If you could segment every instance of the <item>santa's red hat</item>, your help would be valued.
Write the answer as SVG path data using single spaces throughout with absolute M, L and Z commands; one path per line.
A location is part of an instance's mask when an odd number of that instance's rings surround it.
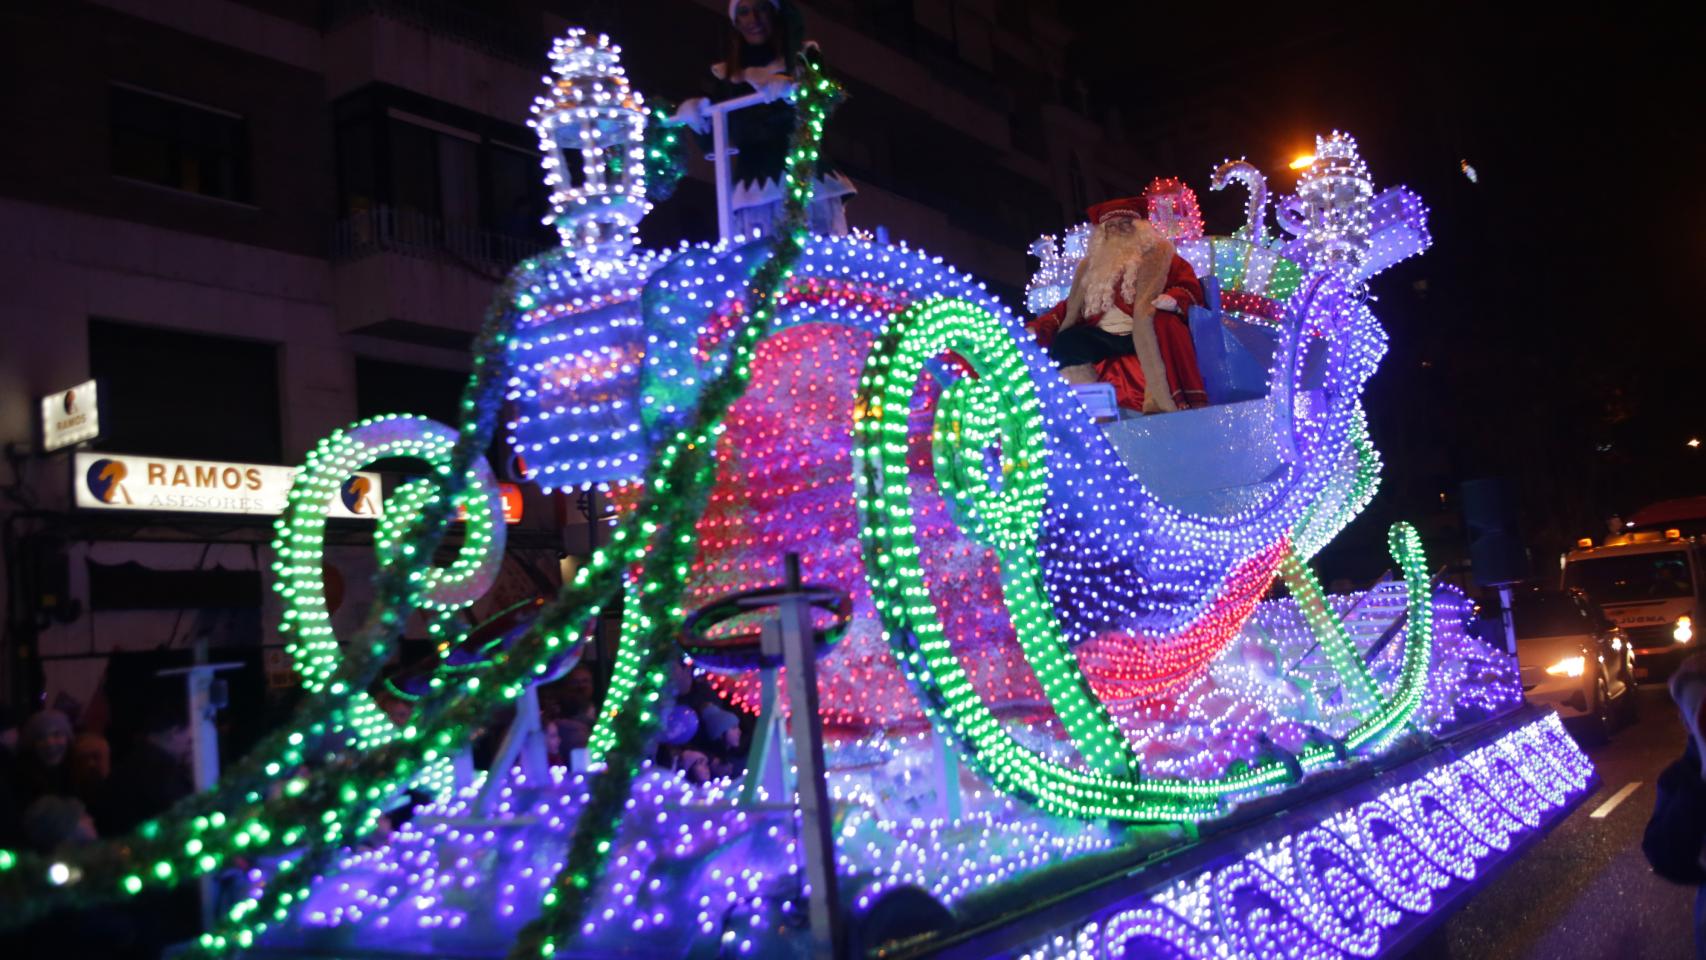
M 1098 226 L 1110 220 L 1121 217 L 1132 218 L 1141 218 L 1145 211 L 1144 201 L 1137 197 L 1129 197 L 1098 203 L 1088 208 L 1087 215 L 1091 223 Z

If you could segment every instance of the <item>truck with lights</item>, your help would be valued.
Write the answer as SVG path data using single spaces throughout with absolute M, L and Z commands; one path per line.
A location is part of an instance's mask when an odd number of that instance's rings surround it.
M 1597 541 L 1584 538 L 1563 558 L 1562 583 L 1566 589 L 1579 589 L 1595 600 L 1612 621 L 1623 629 L 1635 652 L 1636 680 L 1657 680 L 1665 677 L 1684 659 L 1697 651 L 1702 612 L 1706 612 L 1706 545 L 1700 536 L 1685 536 L 1679 526 L 1652 530 L 1633 530 Z

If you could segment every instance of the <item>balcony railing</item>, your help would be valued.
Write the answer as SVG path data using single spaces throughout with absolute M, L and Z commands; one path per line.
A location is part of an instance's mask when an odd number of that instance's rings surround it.
M 363 15 L 373 15 L 406 23 L 431 33 L 455 39 L 465 45 L 534 69 L 549 48 L 549 39 L 537 28 L 531 29 L 480 10 L 478 4 L 459 3 L 454 0 L 332 0 L 326 6 L 326 26 L 329 30 Z
M 485 230 L 469 225 L 445 222 L 412 210 L 380 206 L 346 218 L 336 225 L 332 246 L 332 260 L 344 262 L 380 253 L 396 253 L 416 257 L 452 260 L 481 271 L 502 274 L 519 261 L 538 254 L 549 246 L 538 241 Z

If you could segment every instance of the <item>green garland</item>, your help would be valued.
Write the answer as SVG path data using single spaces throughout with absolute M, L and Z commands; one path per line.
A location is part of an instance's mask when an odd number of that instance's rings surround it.
M 460 748 L 469 727 L 516 698 L 558 658 L 573 651 L 576 640 L 621 589 L 621 571 L 639 562 L 647 575 L 639 602 L 649 621 L 645 682 L 636 687 L 634 708 L 622 712 L 604 773 L 594 777 L 591 801 L 577 822 L 568 867 L 546 897 L 546 913 L 525 931 L 516 951 L 536 957 L 578 922 L 599 876 L 625 800 L 658 720 L 652 705 L 663 697 L 664 670 L 682 614 L 678 605 L 692 557 L 691 533 L 714 472 L 712 453 L 723 415 L 744 390 L 755 345 L 768 332 L 775 299 L 803 245 L 805 210 L 825 118 L 841 92 L 811 61 L 798 95 L 800 122 L 790 157 L 790 194 L 776 255 L 752 281 L 755 308 L 733 345 L 734 364 L 704 392 L 692 424 L 664 448 L 650 472 L 641 506 L 513 646 L 478 675 L 436 678 L 397 738 L 368 751 L 350 751 L 352 706 L 373 682 L 420 591 L 420 575 L 436 547 L 474 461 L 491 442 L 505 345 L 529 297 L 517 292 L 514 278 L 499 292 L 477 343 L 474 375 L 462 402 L 465 421 L 448 462 L 437 467 L 442 497 L 430 498 L 398 549 L 408 561 L 383 566 L 375 584 L 378 598 L 346 657 L 282 728 L 232 769 L 213 792 L 187 799 L 131 836 L 97 844 L 57 858 L 0 850 L 0 926 L 22 925 L 56 908 L 94 904 L 169 886 L 218 869 L 235 857 L 262 858 L 293 854 L 255 896 L 240 902 L 198 946 L 211 956 L 249 946 L 299 900 L 314 874 L 327 867 L 352 840 L 370 830 L 388 801 L 423 769 Z M 317 765 L 311 774 L 296 776 L 302 765 Z M 527 262 L 516 272 L 522 276 L 538 266 Z
M 701 394 L 692 423 L 667 444 L 647 477 L 638 528 L 654 538 L 638 579 L 636 622 L 644 629 L 636 644 L 627 644 L 629 670 L 640 679 L 623 689 L 613 682 L 597 734 L 610 745 L 603 753 L 604 770 L 593 777 L 588 804 L 576 821 L 564 867 L 545 896 L 541 915 L 525 927 L 511 952 L 512 958 L 548 957 L 578 929 L 604 872 L 629 794 L 662 719 L 659 707 L 667 692 L 667 667 L 676 655 L 675 643 L 685 612 L 680 605 L 696 549 L 693 529 L 704 510 L 715 474 L 714 450 L 726 412 L 746 390 L 757 345 L 770 331 L 780 293 L 804 247 L 807 210 L 814 190 L 816 165 L 826 119 L 842 97 L 841 86 L 826 76 L 817 57 L 803 57 L 804 75 L 795 93 L 796 123 L 785 167 L 787 186 L 784 214 L 776 230 L 774 254 L 755 272 L 747 292 L 752 308 L 730 342 L 731 363 Z
M 303 841 L 322 817 L 291 814 L 309 798 L 321 796 L 339 769 L 340 755 L 352 740 L 355 704 L 379 675 L 421 586 L 417 574 L 441 541 L 450 519 L 452 502 L 462 489 L 472 466 L 489 445 L 503 388 L 502 363 L 509 324 L 505 308 L 513 299 L 513 287 L 506 283 L 476 345 L 473 376 L 461 402 L 464 419 L 457 440 L 438 477 L 444 496 L 429 501 L 400 541 L 400 549 L 418 561 L 383 565 L 375 578 L 375 599 L 349 646 L 353 653 L 303 699 L 288 721 L 227 770 L 214 790 L 185 798 L 159 818 L 145 822 L 131 836 L 106 840 L 53 858 L 28 852 L 0 851 L 0 929 L 25 924 L 54 909 L 96 903 L 176 884 L 218 870 L 233 858 L 279 853 Z M 293 493 L 291 505 L 280 521 L 280 531 L 297 512 L 311 507 L 308 495 Z M 306 779 L 294 775 L 299 767 L 322 763 L 327 767 Z
M 646 155 L 647 192 L 650 199 L 659 202 L 670 199 L 686 171 L 686 160 L 689 143 L 683 138 L 680 125 L 669 122 L 674 107 L 666 100 L 652 100 L 649 106 L 643 144 Z

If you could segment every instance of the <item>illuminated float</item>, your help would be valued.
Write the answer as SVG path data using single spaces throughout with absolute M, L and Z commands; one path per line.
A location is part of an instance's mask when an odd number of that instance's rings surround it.
M 1586 795 L 1593 769 L 1552 717 L 1524 708 L 1509 658 L 1469 635 L 1470 603 L 1429 577 L 1414 530 L 1399 524 L 1389 537 L 1399 577 L 1354 596 L 1324 596 L 1307 563 L 1373 496 L 1380 468 L 1359 404 L 1386 346 L 1364 288 L 1373 275 L 1428 246 L 1423 205 L 1403 187 L 1377 192 L 1350 136 L 1324 136 L 1296 194 L 1275 203 L 1284 238 L 1269 236 L 1265 181 L 1246 161 L 1225 163 L 1210 182 L 1249 190 L 1248 221 L 1232 235 L 1207 236 L 1182 183 L 1157 183 L 1151 210 L 1211 288 L 1208 307 L 1190 317 L 1212 404 L 1196 410 L 1095 424 L 1014 315 L 973 278 L 906 244 L 804 233 L 816 148 L 840 90 L 809 57 L 798 85 L 785 217 L 774 235 L 640 252 L 635 231 L 660 186 L 679 176 L 684 141 L 628 83 L 610 41 L 575 30 L 559 42 L 536 116 L 562 249 L 517 266 L 487 320 L 458 430 L 405 417 L 362 423 L 324 442 L 309 461 L 277 544 L 293 649 L 312 693 L 296 719 L 203 795 L 119 847 L 59 862 L 7 853 L 0 888 L 38 904 L 165 885 L 246 858 L 248 893 L 200 947 L 213 954 L 261 945 L 278 955 L 749 956 L 859 955 L 885 945 L 889 956 L 1371 956 L 1405 939 L 1465 892 L 1479 873 Z M 508 400 L 506 429 L 531 478 L 549 490 L 598 485 L 623 505 L 609 545 L 528 623 L 438 664 L 402 727 L 385 722 L 366 695 L 408 610 L 432 611 L 446 651 L 468 650 L 454 612 L 478 596 L 502 547 L 493 482 L 475 467 Z M 397 453 L 422 457 L 434 474 L 389 500 L 374 613 L 339 655 L 316 583 L 325 498 L 347 472 Z M 648 762 L 669 706 L 684 617 L 741 614 L 686 643 L 721 694 L 761 717 L 747 779 L 693 784 Z M 623 639 L 584 771 L 529 763 L 530 688 L 574 662 L 586 627 L 620 600 Z M 778 603 L 797 617 L 791 654 L 817 659 L 819 708 L 790 746 L 782 731 L 775 630 L 761 653 L 737 644 Z M 455 770 L 468 730 L 513 703 L 522 717 L 488 779 Z M 1039 240 L 1031 310 L 1059 301 L 1083 232 Z M 426 564 L 450 512 L 447 490 L 476 520 L 451 568 Z M 357 842 L 410 784 L 437 795 L 384 841 Z M 833 609 L 832 643 L 800 653 L 810 639 L 808 601 Z M 804 577 L 766 600 L 793 554 Z

